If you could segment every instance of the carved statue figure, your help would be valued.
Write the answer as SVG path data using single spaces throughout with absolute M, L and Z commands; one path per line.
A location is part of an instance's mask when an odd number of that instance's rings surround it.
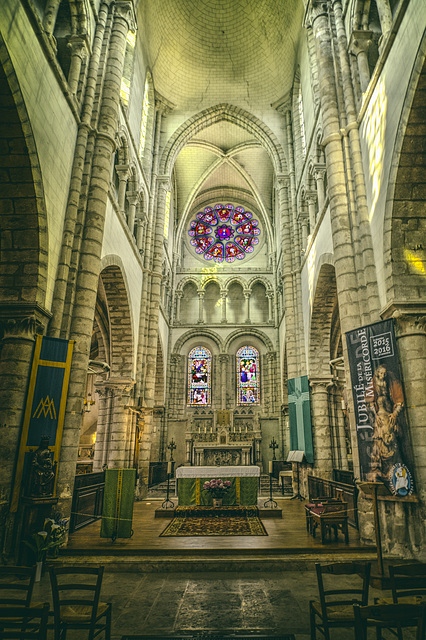
M 42 436 L 38 449 L 32 453 L 29 472 L 27 495 L 36 498 L 53 496 L 54 484 L 56 473 L 56 462 L 53 464 L 52 455 L 49 449 L 49 436 Z

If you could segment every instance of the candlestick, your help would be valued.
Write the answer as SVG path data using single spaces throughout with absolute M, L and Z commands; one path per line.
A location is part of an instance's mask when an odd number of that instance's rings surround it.
M 272 474 L 273 472 L 273 462 L 271 461 L 269 461 L 269 474 Z
M 167 465 L 167 472 L 168 474 L 172 474 L 172 463 L 170 460 Z

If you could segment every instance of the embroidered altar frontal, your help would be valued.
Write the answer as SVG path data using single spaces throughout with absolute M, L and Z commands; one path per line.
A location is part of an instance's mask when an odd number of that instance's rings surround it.
M 255 466 L 245 467 L 182 467 L 177 470 L 176 475 L 178 483 L 178 496 L 179 506 L 213 506 L 213 497 L 210 492 L 203 489 L 204 482 L 208 481 L 214 478 L 225 478 L 231 482 L 229 489 L 223 493 L 222 500 L 224 506 L 241 505 L 257 505 L 259 467 Z

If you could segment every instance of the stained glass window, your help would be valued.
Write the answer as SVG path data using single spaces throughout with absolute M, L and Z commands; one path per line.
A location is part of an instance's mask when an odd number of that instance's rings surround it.
M 253 214 L 242 207 L 236 207 L 232 204 L 217 204 L 213 207 L 207 207 L 196 215 L 190 226 L 189 234 L 191 238 L 190 242 L 197 254 L 203 254 L 204 259 L 213 260 L 217 263 L 226 262 L 231 263 L 236 260 L 242 260 L 248 254 L 252 253 L 259 240 L 260 230 L 258 226 L 258 221 L 253 218 Z
M 211 362 L 212 358 L 211 353 L 208 349 L 201 347 L 194 347 L 190 352 L 188 356 L 188 398 L 187 402 L 188 406 L 211 405 Z
M 236 355 L 237 367 L 237 406 L 252 404 L 253 405 L 260 404 L 260 380 L 259 357 L 259 352 L 253 346 L 244 346 L 238 350 Z

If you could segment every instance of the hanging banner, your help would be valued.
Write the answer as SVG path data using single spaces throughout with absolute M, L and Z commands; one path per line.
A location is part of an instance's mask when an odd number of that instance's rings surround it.
M 393 321 L 387 320 L 348 332 L 346 336 L 356 424 L 361 480 L 373 482 L 384 482 L 393 494 L 405 497 L 413 492 L 412 458 L 401 377 Z
M 42 498 L 53 495 L 56 482 L 56 471 L 60 451 L 74 341 L 53 338 L 37 335 L 36 338 L 20 443 L 11 504 L 11 512 L 16 512 L 20 496 L 27 489 L 21 485 L 31 481 L 31 496 Z M 34 478 L 30 478 L 30 460 L 34 470 Z
M 306 462 L 310 463 L 314 462 L 311 418 L 309 384 L 307 375 L 298 378 L 288 379 L 289 426 L 290 430 L 290 449 L 293 451 L 297 450 L 305 453 Z

